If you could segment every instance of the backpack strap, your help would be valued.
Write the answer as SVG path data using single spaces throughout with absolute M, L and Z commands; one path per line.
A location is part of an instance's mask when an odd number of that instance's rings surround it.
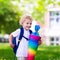
M 20 41 L 22 38 L 23 37 L 27 40 L 30 40 L 24 36 L 23 36 L 24 32 L 24 30 L 22 26 L 20 29 L 20 32 L 18 44 L 19 46 Z M 32 33 L 32 30 L 29 30 L 30 34 Z
M 19 47 L 19 44 L 22 38 L 23 37 L 27 40 L 29 40 L 29 39 L 22 35 L 24 34 L 24 30 L 22 26 L 20 29 L 20 32 L 18 44 Z M 32 33 L 31 29 L 30 31 L 29 29 L 30 35 Z
M 30 40 L 24 36 L 23 36 L 26 40 Z M 29 31 L 30 35 L 32 32 L 30 29 Z
M 29 30 L 30 34 L 32 34 L 32 30 Z
M 23 26 L 22 28 L 21 26 L 20 31 L 19 40 L 21 40 L 23 36 L 24 32 Z
M 24 30 L 22 26 L 20 29 L 20 31 L 19 40 L 17 46 L 16 43 L 16 37 L 13 37 L 12 42 L 15 46 L 14 46 L 13 50 L 16 55 L 16 52 L 19 46 L 20 40 L 21 40 L 24 33 Z
M 19 44 L 23 36 L 27 41 L 28 40 L 30 40 L 22 35 L 24 34 L 24 30 L 22 26 L 20 29 L 20 31 L 19 40 L 17 46 L 16 43 L 16 37 L 13 37 L 12 41 L 13 45 L 14 43 L 15 45 L 13 49 L 13 50 L 16 55 L 16 52 L 19 46 Z M 29 29 L 30 35 L 32 33 L 31 29 L 30 31 Z
M 19 44 L 23 36 L 24 32 L 24 30 L 22 26 L 20 29 L 20 33 L 19 38 L 18 45 L 19 47 Z

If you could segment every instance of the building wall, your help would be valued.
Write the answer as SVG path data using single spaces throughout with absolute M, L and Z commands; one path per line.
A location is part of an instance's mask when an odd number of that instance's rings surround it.
M 51 7 L 50 5 L 50 9 L 48 6 L 48 9 L 46 13 L 45 14 L 45 19 L 44 17 L 45 23 L 44 28 L 43 32 L 44 30 L 43 35 L 45 42 L 46 45 L 52 45 L 57 46 L 55 45 L 60 45 L 60 15 L 58 17 L 57 15 L 55 16 L 50 16 L 50 13 L 51 11 L 57 13 L 55 12 L 59 12 L 59 15 L 60 13 L 60 7 L 59 7 L 56 5 L 52 5 Z M 51 17 L 55 18 L 54 19 L 53 21 L 53 18 L 51 22 Z M 57 19 L 59 17 L 59 22 L 58 19 L 56 21 L 56 17 Z
M 47 12 L 49 11 L 45 12 L 45 18 L 44 19 L 45 23 L 44 27 L 47 28 L 49 28 L 49 12 Z

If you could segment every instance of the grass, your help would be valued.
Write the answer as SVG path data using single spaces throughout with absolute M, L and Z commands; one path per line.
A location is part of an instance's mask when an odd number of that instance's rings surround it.
M 36 56 L 35 60 L 60 60 L 60 46 L 39 46 Z
M 0 43 L 0 60 L 16 60 L 15 56 L 13 52 L 12 47 L 11 49 L 8 43 Z
M 39 46 L 35 59 L 36 60 L 60 60 L 60 46 Z M 12 49 L 10 47 L 8 43 L 0 43 L 0 60 L 16 60 Z

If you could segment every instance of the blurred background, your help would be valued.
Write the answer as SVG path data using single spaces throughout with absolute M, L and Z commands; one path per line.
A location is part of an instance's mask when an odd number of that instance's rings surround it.
M 47 60 L 51 59 L 49 60 L 55 60 L 53 59 L 58 60 L 60 59 L 59 54 L 60 56 L 59 51 L 60 53 L 60 0 L 0 0 L 0 59 L 4 60 L 2 59 L 9 60 L 7 59 L 7 55 L 8 57 L 9 59 L 13 57 L 14 59 L 13 53 L 10 54 L 13 56 L 9 56 L 11 55 L 8 56 L 7 53 L 8 55 L 11 51 L 12 52 L 12 50 L 9 46 L 8 39 L 9 41 L 9 34 L 14 31 L 21 26 L 19 24 L 19 20 L 20 20 L 22 15 L 24 14 L 28 14 L 32 15 L 34 21 L 33 22 L 31 29 L 34 31 L 33 29 L 35 25 L 35 24 L 39 24 L 41 28 L 39 32 L 41 37 L 42 37 L 42 43 L 40 47 L 39 45 L 38 52 L 38 53 L 36 57 L 36 60 Z M 44 58 L 42 58 L 43 55 Z M 48 54 L 49 51 L 49 56 Z M 46 55 L 43 54 L 45 53 Z M 10 52 L 7 52 L 8 51 Z M 39 53 L 40 52 L 42 53 Z M 41 59 L 40 57 L 41 56 Z

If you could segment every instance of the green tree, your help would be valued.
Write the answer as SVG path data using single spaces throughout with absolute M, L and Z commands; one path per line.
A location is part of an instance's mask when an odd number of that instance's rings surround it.
M 59 4 L 60 6 L 60 2 L 57 2 L 57 0 L 23 0 L 21 4 L 22 8 L 21 6 L 21 10 L 24 12 L 27 11 L 31 12 L 29 11 L 33 11 L 31 13 L 33 17 L 35 20 L 40 20 L 43 24 L 44 22 L 44 14 L 46 10 L 46 7 L 50 4 Z M 27 9 L 26 7 L 27 5 Z M 29 7 L 29 5 L 30 5 L 30 6 Z
M 36 2 L 37 6 L 34 7 L 33 14 L 32 12 L 33 18 L 34 16 L 36 20 L 40 20 L 43 24 L 44 22 L 44 13 L 47 11 L 46 8 L 49 4 L 56 4 L 60 5 L 60 2 L 57 2 L 57 0 L 36 0 Z
M 12 0 L 7 0 L 3 1 L 5 0 L 0 0 L 0 33 L 10 33 L 15 30 L 15 29 L 19 27 L 19 23 L 18 22 L 22 13 L 21 12 L 17 4 L 14 5 L 12 2 Z M 17 0 L 17 2 L 18 2 L 18 1 Z
M 10 33 L 15 30 L 15 29 L 19 27 L 19 24 L 20 16 L 26 12 L 28 12 L 32 14 L 32 16 L 35 20 L 39 20 L 40 22 L 44 23 L 44 14 L 46 10 L 46 6 L 47 6 L 52 3 L 53 4 L 59 4 L 60 6 L 60 2 L 56 2 L 56 0 L 0 0 L 0 33 Z

